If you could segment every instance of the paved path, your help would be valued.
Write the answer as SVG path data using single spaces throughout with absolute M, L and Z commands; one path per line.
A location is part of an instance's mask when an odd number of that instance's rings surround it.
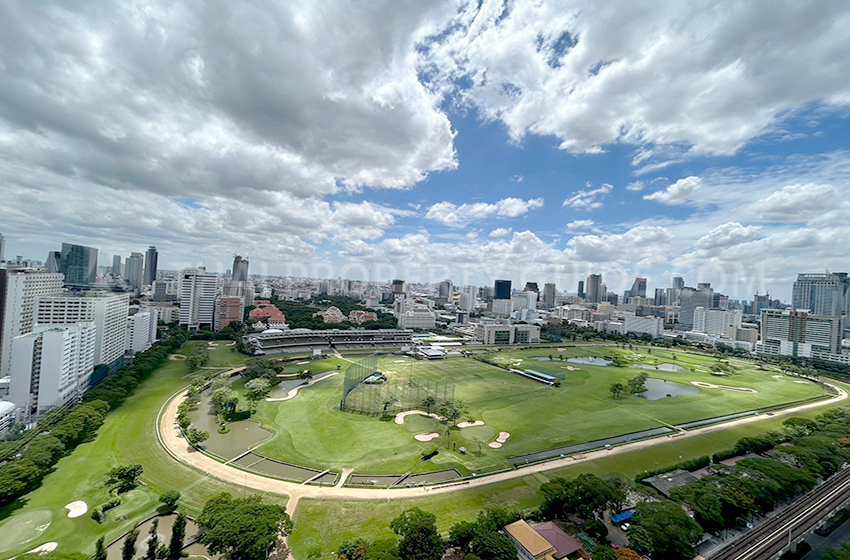
M 177 408 L 185 397 L 185 391 L 177 395 L 165 405 L 158 428 L 160 442 L 175 459 L 225 481 L 261 491 L 290 496 L 287 509 L 293 512 L 299 498 L 372 499 L 400 499 L 429 496 L 467 488 L 476 487 L 565 467 L 574 464 L 654 446 L 669 440 L 669 436 L 634 442 L 618 446 L 610 450 L 600 450 L 528 466 L 515 470 L 482 476 L 471 480 L 439 486 L 383 489 L 336 486 L 315 486 L 279 480 L 248 472 L 226 465 L 194 449 L 183 437 L 176 422 Z M 764 420 L 767 416 L 759 415 L 676 434 L 677 439 L 685 438 Z M 838 394 L 825 400 L 798 406 L 775 412 L 774 416 L 786 416 L 803 410 L 835 404 L 846 399 L 849 394 L 841 387 L 829 384 Z M 234 373 L 244 368 L 233 368 Z

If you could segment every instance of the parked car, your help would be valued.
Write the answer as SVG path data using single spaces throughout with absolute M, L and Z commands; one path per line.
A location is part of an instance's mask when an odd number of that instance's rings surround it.
M 625 532 L 627 532 L 630 530 L 631 526 L 632 525 L 628 522 L 626 522 L 621 525 L 621 529 Z

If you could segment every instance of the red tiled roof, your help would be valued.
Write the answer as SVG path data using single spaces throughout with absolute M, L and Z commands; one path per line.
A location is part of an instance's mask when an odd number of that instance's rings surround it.
M 535 531 L 548 541 L 555 549 L 554 557 L 559 560 L 576 551 L 582 547 L 581 543 L 569 535 L 554 523 L 550 521 L 534 527 Z

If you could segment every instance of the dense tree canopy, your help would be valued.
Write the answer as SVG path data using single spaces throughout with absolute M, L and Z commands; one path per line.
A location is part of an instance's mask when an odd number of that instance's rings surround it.
M 668 560 L 691 559 L 695 555 L 693 547 L 699 539 L 703 532 L 697 522 L 690 518 L 680 505 L 668 500 L 658 502 L 644 502 L 637 506 L 632 529 L 629 536 L 631 547 L 641 554 L 649 554 L 655 558 Z
M 391 522 L 390 527 L 396 535 L 400 536 L 399 547 L 399 555 L 402 560 L 439 560 L 445 550 L 445 544 L 436 529 L 436 518 L 433 514 L 423 511 L 417 507 L 406 510 Z
M 229 493 L 223 493 L 207 501 L 197 522 L 207 530 L 201 540 L 212 554 L 224 553 L 229 555 L 232 560 L 260 560 L 265 558 L 279 534 L 286 535 L 291 531 L 292 522 L 282 506 L 262 503 L 259 496 L 234 499 Z

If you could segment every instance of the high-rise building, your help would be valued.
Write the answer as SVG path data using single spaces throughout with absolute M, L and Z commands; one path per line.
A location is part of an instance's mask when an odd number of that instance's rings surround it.
M 511 297 L 511 280 L 495 280 L 494 285 L 494 300 L 509 300 Z
M 80 322 L 95 322 L 97 328 L 95 354 L 95 363 L 115 369 L 121 366 L 126 348 L 126 324 L 129 311 L 129 294 L 86 291 L 81 292 L 66 292 L 37 298 L 35 308 L 35 322 L 36 326 L 59 325 L 68 325 Z
M 34 331 L 14 338 L 12 342 L 11 376 L 9 400 L 22 410 L 21 420 L 27 421 L 42 415 L 53 408 L 77 403 L 89 385 L 95 362 L 96 325 L 92 322 L 82 322 L 72 325 L 45 327 L 36 327 Z
M 536 310 L 537 298 L 537 293 L 532 291 L 527 291 L 519 294 L 515 294 L 511 296 L 513 310 L 523 309 Z
M 679 319 L 680 326 L 688 330 L 692 330 L 694 323 L 694 312 L 697 307 L 702 307 L 708 310 L 711 306 L 713 301 L 713 293 L 710 288 L 707 290 L 696 290 L 692 288 L 684 288 L 680 294 L 680 303 L 681 307 Z
M 602 274 L 592 274 L 587 278 L 586 289 L 586 300 L 592 303 L 598 303 L 604 301 L 602 278 Z
M 243 297 L 235 296 L 220 297 L 219 305 L 218 320 L 215 330 L 219 331 L 227 327 L 233 322 L 242 322 L 244 313 L 244 302 Z
M 122 265 L 121 260 L 122 262 L 121 256 L 117 254 L 113 256 L 113 260 L 111 270 L 111 274 L 116 277 L 121 276 L 121 269 Z
M 553 282 L 544 284 L 543 299 L 544 306 L 550 309 L 555 306 L 556 286 Z
M 97 271 L 98 249 L 79 245 L 63 243 L 61 253 L 61 261 L 59 264 L 59 271 L 65 275 L 65 282 L 66 286 L 78 286 L 85 287 L 94 284 L 97 279 Z
M 45 262 L 45 266 L 48 272 L 53 273 L 61 273 L 61 251 L 50 251 L 47 257 Z
M 453 285 L 452 281 L 448 279 L 440 282 L 438 290 L 438 297 L 445 299 L 451 298 L 453 293 Z
M 634 281 L 633 285 L 630 291 L 630 297 L 646 297 L 647 282 L 646 278 L 638 277 Z
M 146 308 L 127 318 L 127 332 L 125 349 L 128 354 L 133 355 L 148 350 L 156 340 L 158 315 L 156 308 Z
M 140 253 L 134 252 L 126 259 L 125 266 L 125 270 L 124 279 L 132 285 L 136 290 L 140 290 L 143 285 L 144 279 L 144 256 Z
M 656 288 L 654 298 L 654 305 L 659 306 L 667 304 L 667 289 L 663 288 Z
M 682 292 L 685 286 L 683 277 L 672 277 L 672 295 L 668 298 L 667 305 L 672 305 L 676 304 L 679 300 Z
M 577 296 L 581 298 L 585 298 L 586 295 L 585 290 L 585 282 L 581 280 L 579 282 L 578 280 L 578 285 Z
M 31 332 L 34 324 L 35 301 L 39 297 L 63 292 L 63 275 L 59 273 L 49 273 L 41 271 L 14 269 L 0 269 L 0 378 L 9 375 L 10 369 L 11 342 L 13 338 Z
M 835 316 L 850 315 L 850 280 L 847 273 L 827 273 L 821 274 L 798 274 L 797 279 L 793 286 L 792 293 L 792 308 L 800 310 L 809 310 L 813 315 L 824 316 Z
M 709 309 L 702 307 L 697 307 L 693 313 L 693 331 L 710 335 L 729 338 L 734 340 L 737 329 L 741 328 L 742 318 L 742 314 L 740 310 Z
M 218 279 L 216 275 L 207 273 L 204 267 L 194 269 L 185 269 L 181 271 L 179 277 L 180 325 L 184 326 L 193 331 L 201 330 L 206 328 L 214 331 L 216 324 L 216 312 L 218 292 Z
M 663 319 L 655 317 L 638 317 L 629 315 L 625 317 L 623 329 L 625 333 L 648 334 L 654 338 L 658 338 L 662 336 L 663 330 Z
M 232 280 L 239 282 L 246 282 L 248 279 L 248 273 L 249 261 L 236 254 L 234 257 L 232 272 Z
M 805 311 L 764 309 L 761 314 L 760 342 L 756 347 L 758 354 L 783 355 L 801 357 L 808 357 L 839 361 L 842 335 L 842 317 L 816 316 Z
M 156 279 L 158 259 L 158 253 L 155 246 L 149 246 L 145 257 L 144 280 L 144 285 L 152 285 Z
M 394 279 L 392 282 L 393 295 L 403 295 L 405 290 L 404 280 L 399 279 Z
M 5 239 L 1 233 L 0 235 L 0 262 L 6 261 L 5 260 Z
M 527 282 L 524 289 L 524 292 L 528 292 L 530 291 L 539 294 L 539 288 L 537 283 L 535 282 Z

